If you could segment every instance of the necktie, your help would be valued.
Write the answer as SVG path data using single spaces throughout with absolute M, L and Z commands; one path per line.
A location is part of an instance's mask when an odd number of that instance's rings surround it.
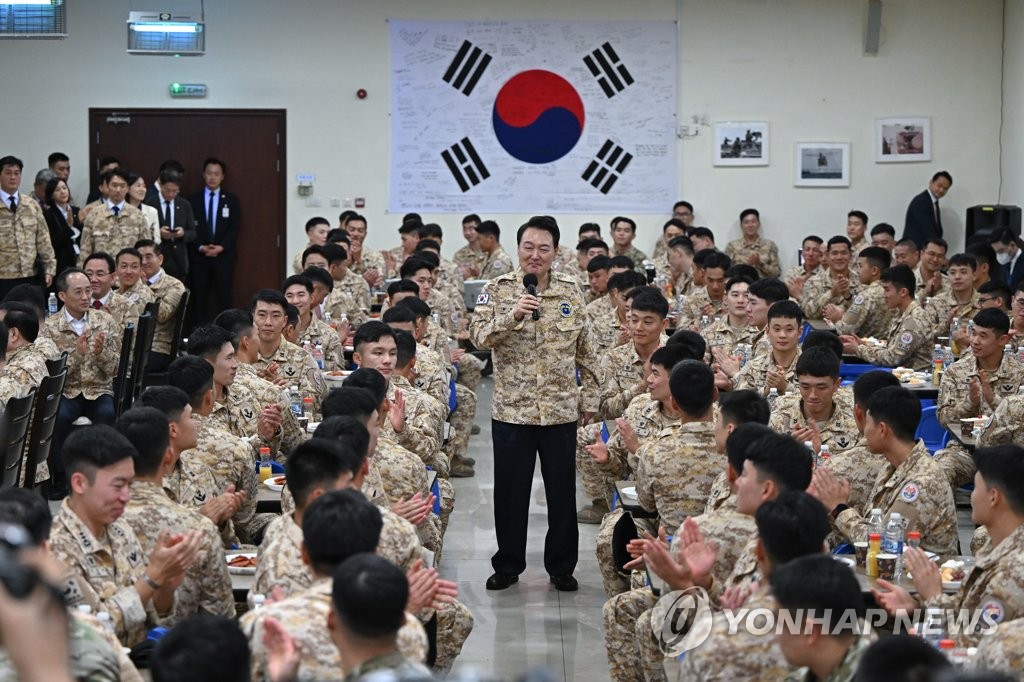
M 102 304 L 100 300 L 98 299 L 94 299 L 92 303 L 92 308 L 98 310 L 102 309 Z
M 211 191 L 210 190 L 208 200 L 207 223 L 209 227 L 211 236 L 212 238 L 215 234 L 216 217 L 214 209 L 214 200 L 215 192 Z
M 937 236 L 941 237 L 943 233 L 941 221 L 941 217 L 939 203 L 937 199 L 934 204 L 935 212 L 935 220 L 936 230 Z
M 121 209 L 117 206 L 113 206 L 111 209 L 115 218 L 117 218 L 119 215 Z
M 17 209 L 17 203 L 15 197 L 12 195 L 10 198 L 10 209 L 12 213 L 15 213 Z
M 171 226 L 171 220 L 170 205 L 168 201 L 164 201 L 164 224 L 169 227 Z

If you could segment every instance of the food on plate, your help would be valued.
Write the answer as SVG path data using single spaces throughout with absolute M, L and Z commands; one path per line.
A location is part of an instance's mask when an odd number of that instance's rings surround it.
M 941 578 L 942 582 L 960 582 L 966 577 L 966 573 L 964 569 L 964 562 L 955 560 L 949 560 L 940 565 Z
M 275 485 L 279 485 L 281 486 L 285 485 L 286 481 L 286 476 L 277 476 L 272 479 L 272 483 Z
M 257 560 L 255 556 L 249 555 L 235 555 L 237 556 L 230 557 L 227 562 L 230 567 L 235 568 L 255 568 L 257 565 Z

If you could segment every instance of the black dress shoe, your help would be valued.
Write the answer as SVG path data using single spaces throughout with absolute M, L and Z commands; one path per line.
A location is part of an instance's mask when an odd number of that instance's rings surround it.
M 519 578 L 518 575 L 510 575 L 499 573 L 495 573 L 486 580 L 486 590 L 503 590 L 518 582 Z
M 571 575 L 552 575 L 550 578 L 550 583 L 554 585 L 556 590 L 569 592 L 578 590 L 578 581 Z

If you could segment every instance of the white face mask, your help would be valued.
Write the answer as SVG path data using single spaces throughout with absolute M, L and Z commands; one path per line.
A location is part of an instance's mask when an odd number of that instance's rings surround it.
M 1010 253 L 1006 252 L 997 252 L 997 262 L 1001 265 L 1006 265 L 1011 262 L 1013 257 Z

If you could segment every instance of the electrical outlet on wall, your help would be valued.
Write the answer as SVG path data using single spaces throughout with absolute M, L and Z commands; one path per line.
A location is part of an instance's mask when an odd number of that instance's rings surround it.
M 322 207 L 322 200 L 318 197 L 309 197 L 306 201 L 306 207 Z

